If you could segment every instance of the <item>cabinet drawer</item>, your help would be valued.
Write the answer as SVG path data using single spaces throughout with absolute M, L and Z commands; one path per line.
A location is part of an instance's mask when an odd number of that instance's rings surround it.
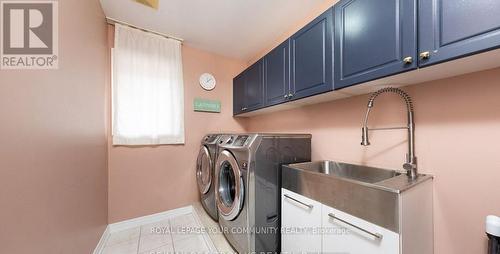
M 343 212 L 323 204 L 322 209 L 322 222 L 323 226 L 322 251 L 330 253 L 371 254 L 398 254 L 400 250 L 400 236 L 396 233 Z
M 281 217 L 282 223 L 281 247 L 283 253 L 304 253 L 308 252 L 319 253 L 321 252 L 321 216 L 322 204 L 298 194 L 282 188 L 282 197 L 281 201 L 282 207 Z

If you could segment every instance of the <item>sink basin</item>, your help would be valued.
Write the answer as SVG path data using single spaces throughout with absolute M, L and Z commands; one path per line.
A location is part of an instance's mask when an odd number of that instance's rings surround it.
M 365 166 L 356 165 L 339 162 L 331 161 L 319 161 L 317 162 L 311 162 L 305 163 L 293 164 L 293 167 L 304 170 L 329 175 L 345 178 L 366 183 L 375 183 L 380 182 L 400 175 L 402 174 L 394 170 L 389 170 Z
M 404 173 L 394 170 L 378 168 L 332 161 L 318 161 L 312 162 L 283 165 L 282 170 L 282 188 L 291 191 L 375 224 L 395 232 L 401 232 L 399 217 L 402 208 L 401 198 L 404 193 L 415 193 L 406 191 L 433 178 L 429 175 L 421 174 L 415 179 L 410 178 Z

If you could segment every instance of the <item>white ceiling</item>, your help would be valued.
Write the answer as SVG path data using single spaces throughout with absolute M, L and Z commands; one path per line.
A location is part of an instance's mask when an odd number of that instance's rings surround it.
M 254 57 L 263 50 L 267 48 L 295 24 L 320 5 L 325 0 L 160 0 L 158 11 L 131 0 L 100 0 L 106 16 L 141 27 L 183 39 L 185 44 L 194 47 L 226 56 L 247 61 Z

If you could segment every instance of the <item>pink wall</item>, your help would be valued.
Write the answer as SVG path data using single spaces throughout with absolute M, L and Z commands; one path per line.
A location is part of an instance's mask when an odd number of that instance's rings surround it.
M 484 221 L 486 214 L 500 214 L 500 199 L 498 198 L 500 173 L 500 158 L 497 145 L 500 140 L 500 99 L 500 69 L 496 69 L 467 75 L 403 88 L 414 98 L 416 117 L 416 153 L 418 157 L 420 172 L 433 174 L 435 178 L 434 185 L 435 253 L 441 254 L 472 253 L 486 253 L 486 238 L 484 234 Z M 368 96 L 359 96 L 351 98 L 251 118 L 248 123 L 248 132 L 304 132 L 313 134 L 313 160 L 332 160 L 397 169 L 401 168 L 407 148 L 406 131 L 375 132 L 371 134 L 371 147 L 361 147 L 361 124 L 365 113 Z M 370 126 L 377 127 L 397 126 L 406 124 L 405 106 L 396 95 L 382 95 L 377 100 L 370 118 Z
M 106 57 L 106 34 L 104 17 L 98 1 L 63 0 L 59 2 L 59 34 L 60 70 L 12 71 L 0 71 L 0 253 L 75 253 L 88 254 L 94 249 L 107 223 L 107 196 L 105 88 L 109 63 Z
M 244 119 L 232 119 L 232 78 L 238 74 L 245 66 L 246 62 L 226 58 L 183 45 L 184 78 L 185 86 L 185 126 L 186 144 L 181 146 L 135 147 L 114 147 L 109 139 L 109 219 L 110 223 L 167 210 L 196 202 L 199 198 L 194 175 L 195 162 L 202 136 L 211 132 L 243 132 Z M 222 110 L 221 114 L 196 113 L 191 109 L 194 97 L 222 100 Z M 214 74 L 217 80 L 217 87 L 214 91 L 206 92 L 198 85 L 199 75 L 205 72 L 210 72 Z M 311 19 L 338 0 L 326 0 L 316 9 L 306 19 Z M 300 21 L 281 36 L 285 38 L 297 28 L 303 25 Z M 110 48 L 113 43 L 113 27 L 109 25 Z M 260 54 L 265 54 L 267 50 Z
M 182 50 L 183 58 L 185 95 L 185 133 L 186 141 L 185 145 L 149 147 L 115 147 L 109 144 L 109 219 L 110 223 L 180 207 L 196 202 L 199 198 L 195 180 L 195 163 L 201 139 L 206 133 L 230 131 L 235 132 L 242 131 L 241 120 L 232 119 L 232 79 L 243 67 L 243 63 L 216 55 L 207 53 L 184 45 Z M 222 104 L 222 110 L 221 114 L 193 112 L 193 101 L 194 97 L 221 100 Z M 209 92 L 203 90 L 198 83 L 199 76 L 205 72 L 213 73 L 217 81 L 217 87 Z
M 327 159 L 400 169 L 406 150 L 406 136 L 404 131 L 374 133 L 371 137 L 372 146 L 366 148 L 359 146 L 361 121 L 366 107 L 367 95 L 239 120 L 231 118 L 232 88 L 232 78 L 245 67 L 239 62 L 193 49 L 185 46 L 183 50 L 186 98 L 186 144 L 182 146 L 143 147 L 137 148 L 109 146 L 109 221 L 113 222 L 166 210 L 186 205 L 198 199 L 194 173 L 195 161 L 200 139 L 205 133 L 227 131 L 302 132 L 313 133 L 313 160 Z M 499 93 L 500 69 L 487 71 L 418 85 L 405 88 L 414 98 L 416 106 L 416 142 L 420 171 L 435 175 L 435 253 L 444 254 L 467 253 L 485 253 L 485 241 L 483 224 L 486 214 L 500 214 L 500 202 L 494 193 L 498 192 L 494 187 L 500 176 L 500 161 L 494 146 L 500 139 L 500 115 L 497 111 L 500 107 Z M 404 105 L 393 94 L 379 97 L 371 119 L 371 126 L 391 126 L 405 123 Z M 192 113 L 192 99 L 197 96 L 222 100 L 224 111 L 220 114 Z M 295 24 L 271 45 L 253 59 L 259 58 L 310 20 L 337 1 L 326 0 L 323 4 L 304 21 Z M 203 72 L 213 72 L 218 80 L 218 88 L 212 92 L 205 92 L 197 85 L 197 77 Z

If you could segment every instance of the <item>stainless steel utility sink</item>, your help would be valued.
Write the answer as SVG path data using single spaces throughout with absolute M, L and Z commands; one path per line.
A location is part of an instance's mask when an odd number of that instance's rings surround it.
M 401 175 L 401 173 L 394 170 L 388 170 L 377 168 L 365 166 L 349 164 L 340 162 L 330 161 L 316 161 L 318 162 L 313 162 L 294 164 L 293 167 L 298 169 L 330 175 L 362 182 L 367 183 L 376 183 L 382 181 Z
M 286 165 L 282 166 L 282 187 L 286 189 L 317 201 L 373 223 L 395 232 L 400 232 L 399 217 L 401 206 L 401 197 L 404 192 L 433 178 L 429 175 L 419 174 L 417 178 L 411 178 L 401 171 L 364 166 L 332 161 L 319 161 Z

